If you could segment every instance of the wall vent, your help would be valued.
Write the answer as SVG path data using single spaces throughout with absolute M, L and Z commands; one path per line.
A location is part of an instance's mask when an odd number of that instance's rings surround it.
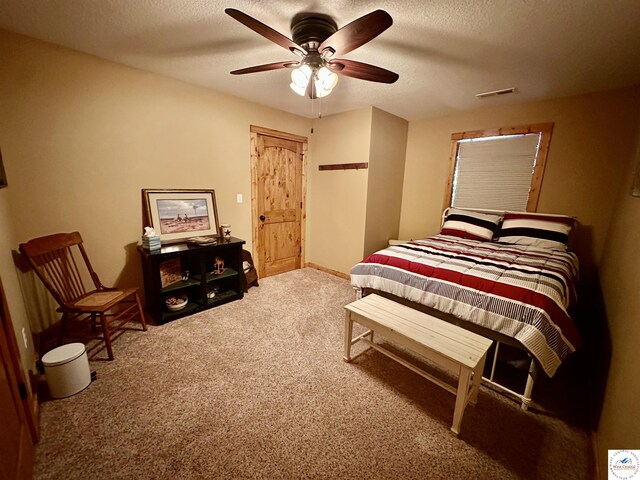
M 502 95 L 514 93 L 516 90 L 515 86 L 514 87 L 508 88 L 492 91 L 480 93 L 475 95 L 477 98 L 481 99 L 493 96 L 497 96 Z

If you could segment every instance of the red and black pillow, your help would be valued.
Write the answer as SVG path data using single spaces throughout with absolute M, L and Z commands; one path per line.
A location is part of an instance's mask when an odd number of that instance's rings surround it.
M 575 223 L 575 219 L 571 217 L 559 215 L 549 215 L 534 213 L 527 213 L 505 212 L 503 222 L 496 241 L 504 243 L 535 246 L 544 248 L 561 249 L 566 250 L 568 245 L 569 235 Z
M 450 235 L 465 238 L 483 241 L 491 241 L 498 228 L 501 220 L 501 216 L 451 208 L 447 211 L 440 233 L 444 235 Z

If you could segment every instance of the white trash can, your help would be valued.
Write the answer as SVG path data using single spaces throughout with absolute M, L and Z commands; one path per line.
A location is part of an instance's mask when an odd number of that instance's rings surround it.
M 91 382 L 91 375 L 85 347 L 83 343 L 71 343 L 56 348 L 46 353 L 42 358 L 42 362 L 44 366 L 45 374 L 51 397 L 56 398 L 63 398 L 71 396 L 85 389 Z

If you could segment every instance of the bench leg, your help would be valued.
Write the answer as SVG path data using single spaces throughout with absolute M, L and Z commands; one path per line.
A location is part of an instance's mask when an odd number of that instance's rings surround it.
M 481 380 L 483 375 L 486 359 L 487 354 L 485 353 L 474 370 L 472 384 L 473 382 L 472 390 L 469 401 L 470 405 L 476 405 L 479 392 L 480 388 Z
M 346 310 L 345 321 L 345 328 L 344 351 L 344 356 L 343 358 L 345 362 L 351 362 L 351 353 L 350 355 L 352 338 L 353 325 L 353 321 L 351 318 L 350 312 Z
M 521 409 L 526 412 L 531 401 L 532 392 L 537 373 L 537 365 L 534 359 L 532 357 L 529 369 L 524 394 L 523 393 L 522 398 Z
M 462 419 L 466 403 L 471 375 L 471 369 L 463 367 L 461 367 L 459 377 L 453 419 L 451 430 L 458 436 Z

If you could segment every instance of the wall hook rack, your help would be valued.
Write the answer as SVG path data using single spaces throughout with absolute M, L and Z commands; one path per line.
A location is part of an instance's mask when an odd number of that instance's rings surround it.
M 359 163 L 351 163 L 331 164 L 319 165 L 319 171 L 328 170 L 341 170 L 356 169 L 354 170 L 363 169 L 368 169 L 368 162 L 363 162 Z

